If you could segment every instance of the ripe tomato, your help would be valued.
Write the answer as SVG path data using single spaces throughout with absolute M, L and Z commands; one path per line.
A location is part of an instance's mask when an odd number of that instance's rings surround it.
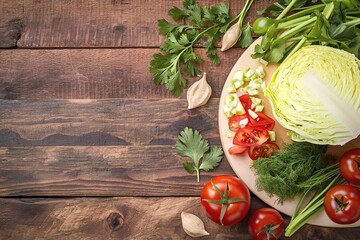
M 213 221 L 219 224 L 224 225 L 232 225 L 237 223 L 243 219 L 247 214 L 250 208 L 250 193 L 247 187 L 244 182 L 240 179 L 236 177 L 228 175 L 221 175 L 211 179 L 203 188 L 200 196 L 201 204 L 202 208 L 208 217 Z
M 284 219 L 279 212 L 272 208 L 260 208 L 253 213 L 250 217 L 248 223 L 248 230 L 250 234 L 254 240 L 271 240 L 280 238 L 280 237 L 284 231 L 285 225 Z
M 248 152 L 249 156 L 252 160 L 256 160 L 261 157 L 262 158 L 267 158 L 269 157 L 277 151 L 279 150 L 279 148 L 277 144 L 272 142 L 266 142 L 260 145 L 250 147 Z
M 326 213 L 331 220 L 337 223 L 342 224 L 350 224 L 355 222 L 360 219 L 360 190 L 353 186 L 344 184 L 340 184 L 331 188 L 326 194 L 324 200 L 324 208 Z
M 257 112 L 255 113 L 259 116 L 255 119 L 250 116 L 248 117 L 250 121 L 251 125 L 256 126 L 261 126 L 269 130 L 272 130 L 274 128 L 275 122 L 274 120 L 265 114 L 261 112 Z
M 254 108 L 252 104 L 252 101 L 249 94 L 245 93 L 246 94 L 243 94 L 239 96 L 239 100 L 243 106 L 243 108 L 244 108 L 247 113 L 249 109 L 252 109 L 253 111 Z
M 340 168 L 340 172 L 344 179 L 348 181 L 348 182 L 356 185 L 360 185 L 360 148 L 354 148 L 344 153 L 340 159 L 339 168 Z
M 232 146 L 228 149 L 229 153 L 229 154 L 234 155 L 239 155 L 245 152 L 248 148 L 247 147 L 237 146 L 239 145 L 236 145 Z
M 259 145 L 265 142 L 269 139 L 269 135 L 268 131 L 264 127 L 258 126 L 246 126 L 243 128 L 238 129 L 235 135 L 233 140 L 233 144 L 246 147 L 252 146 Z
M 235 115 L 230 118 L 229 117 L 228 124 L 230 130 L 235 132 L 242 127 L 246 127 L 244 126 L 247 125 L 249 121 L 248 116 L 246 114 L 243 114 L 239 115 Z

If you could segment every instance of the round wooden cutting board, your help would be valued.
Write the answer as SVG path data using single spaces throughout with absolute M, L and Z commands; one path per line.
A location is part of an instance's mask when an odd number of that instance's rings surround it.
M 263 201 L 272 207 L 285 214 L 291 216 L 295 209 L 298 199 L 297 197 L 291 201 L 285 201 L 282 205 L 277 202 L 277 197 L 270 197 L 263 191 L 258 191 L 255 186 L 256 178 L 250 167 L 251 167 L 252 161 L 246 153 L 239 156 L 230 155 L 227 150 L 232 144 L 232 138 L 226 137 L 226 134 L 230 132 L 228 128 L 228 120 L 223 111 L 224 100 L 227 94 L 227 89 L 231 84 L 232 78 L 236 71 L 240 70 L 244 70 L 249 67 L 254 69 L 261 65 L 258 60 L 251 58 L 251 55 L 254 51 L 254 47 L 261 39 L 257 39 L 240 57 L 229 74 L 223 88 L 220 100 L 219 109 L 219 130 L 222 144 L 226 157 L 237 176 L 243 180 L 251 191 Z M 327 216 L 324 211 L 322 211 L 312 218 L 308 223 L 320 226 L 333 227 L 360 227 L 360 220 L 353 224 L 347 225 L 342 225 L 332 222 Z M 329 147 L 329 151 L 339 157 L 344 152 L 349 149 L 356 147 L 360 147 L 360 137 L 352 141 L 343 146 Z M 276 133 L 276 141 L 281 148 L 282 143 L 289 142 L 286 129 L 285 129 L 277 123 L 274 129 Z M 277 67 L 277 65 L 269 64 L 265 68 L 266 74 L 265 81 L 268 83 Z M 274 119 L 269 101 L 263 96 L 259 96 L 263 99 L 264 113 L 270 116 Z

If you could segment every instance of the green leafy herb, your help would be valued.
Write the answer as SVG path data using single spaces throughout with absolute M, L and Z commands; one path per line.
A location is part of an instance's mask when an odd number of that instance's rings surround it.
M 310 188 L 305 192 L 301 196 L 300 201 L 297 203 L 295 211 L 285 231 L 285 237 L 290 237 L 291 236 L 311 219 L 316 214 L 323 209 L 324 198 L 328 190 L 335 185 L 340 184 L 345 182 L 340 173 L 338 164 L 332 164 L 327 167 L 322 169 L 309 178 L 308 183 L 316 185 L 321 185 L 324 187 L 318 189 L 314 191 Z M 304 205 L 306 199 L 311 196 L 311 200 Z
M 175 6 L 169 10 L 168 14 L 178 23 L 173 24 L 164 19 L 158 20 L 159 33 L 165 35 L 165 39 L 160 48 L 163 52 L 154 54 L 153 58 L 150 64 L 150 72 L 154 77 L 154 82 L 158 85 L 163 85 L 175 96 L 180 96 L 183 91 L 187 86 L 187 81 L 182 74 L 184 73 L 191 77 L 198 76 L 201 72 L 197 65 L 204 60 L 195 52 L 193 48 L 195 44 L 202 44 L 208 58 L 215 64 L 219 64 L 220 60 L 216 48 L 216 44 L 221 38 L 231 23 L 239 19 L 243 14 L 231 19 L 229 13 L 229 8 L 225 3 L 221 3 L 216 6 L 199 6 L 195 0 L 183 0 L 183 10 Z M 242 46 L 249 46 L 251 34 L 247 27 L 240 44 Z
M 194 162 L 187 162 L 183 164 L 183 167 L 190 173 L 196 172 L 198 183 L 200 178 L 200 170 L 208 171 L 213 169 L 217 167 L 223 157 L 223 151 L 221 147 L 215 146 L 210 147 L 208 141 L 203 139 L 200 133 L 196 130 L 186 127 L 179 135 L 175 146 L 178 152 L 182 156 L 191 158 Z
M 305 193 L 310 187 L 313 191 L 322 187 L 322 185 L 318 182 L 313 183 L 309 180 L 314 174 L 327 166 L 327 162 L 325 159 L 325 152 L 328 146 L 322 145 L 317 145 L 306 142 L 292 142 L 268 158 L 260 158 L 254 162 L 251 168 L 253 169 L 257 177 L 256 184 L 258 190 L 264 190 L 271 196 L 276 195 L 281 203 L 285 200 L 289 200 L 300 194 Z
M 269 62 L 281 63 L 299 49 L 304 46 L 316 44 L 317 45 L 326 45 L 344 50 L 352 53 L 359 58 L 360 56 L 360 29 L 358 26 L 360 23 L 360 2 L 356 0 L 345 0 L 341 1 L 333 0 L 313 0 L 314 5 L 306 5 L 306 0 L 280 0 L 259 13 L 271 15 L 275 18 L 275 22 L 266 32 L 260 44 L 255 47 L 255 53 L 251 56 L 254 58 L 262 58 Z

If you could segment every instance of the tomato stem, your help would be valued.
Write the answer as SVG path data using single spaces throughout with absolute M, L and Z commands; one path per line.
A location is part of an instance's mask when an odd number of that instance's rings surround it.
M 211 180 L 211 183 L 214 188 L 219 195 L 220 197 L 221 198 L 216 200 L 212 199 L 202 199 L 202 200 L 207 202 L 221 205 L 220 221 L 221 225 L 224 225 L 222 221 L 225 215 L 227 207 L 230 204 L 238 202 L 246 202 L 246 200 L 242 198 L 230 198 L 228 197 L 229 193 L 229 186 L 227 182 L 226 187 L 224 194 L 221 191 Z

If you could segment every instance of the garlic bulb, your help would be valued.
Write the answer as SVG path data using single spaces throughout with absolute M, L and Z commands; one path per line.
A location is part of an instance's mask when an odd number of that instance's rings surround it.
M 181 214 L 182 225 L 184 230 L 189 236 L 194 237 L 199 237 L 207 235 L 211 235 L 205 230 L 204 224 L 200 218 L 195 215 L 189 213 L 183 212 Z
M 229 49 L 235 45 L 241 35 L 241 27 L 238 22 L 237 24 L 232 25 L 225 33 L 222 39 L 222 42 L 221 51 L 225 51 Z
M 212 91 L 211 86 L 207 83 L 206 78 L 206 74 L 205 72 L 201 79 L 197 81 L 191 86 L 189 88 L 187 92 L 188 109 L 193 109 L 200 106 L 205 105 L 208 101 L 211 95 Z

